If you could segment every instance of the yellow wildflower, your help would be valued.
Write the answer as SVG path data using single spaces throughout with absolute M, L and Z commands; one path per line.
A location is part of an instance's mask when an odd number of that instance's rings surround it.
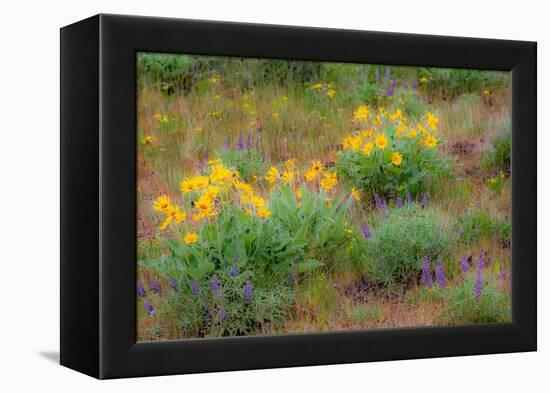
M 411 139 L 417 136 L 418 133 L 416 129 L 414 128 L 413 128 L 407 133 L 407 137 L 410 139 Z
M 402 155 L 398 152 L 393 152 L 391 155 L 391 163 L 395 166 L 399 166 L 403 163 L 403 159 Z
M 356 188 L 352 188 L 351 190 L 351 194 L 356 201 L 361 201 L 360 193 L 359 192 Z
M 295 194 L 297 199 L 300 200 L 301 200 L 302 196 L 302 189 L 299 188 L 295 190 Z
M 486 90 L 483 90 L 482 94 L 485 96 L 489 96 L 491 93 L 488 89 L 484 89 Z
M 168 227 L 173 219 L 173 217 L 171 216 L 167 216 L 163 222 L 159 227 L 160 230 L 163 231 Z
M 429 80 L 429 78 L 425 76 L 421 77 L 419 81 L 423 84 L 428 82 Z
M 160 195 L 155 201 L 153 205 L 153 208 L 158 211 L 162 211 L 165 212 L 169 209 L 170 205 L 171 205 L 169 197 L 166 195 Z
M 418 123 L 417 126 L 418 130 L 424 134 L 425 135 L 429 135 L 429 133 L 427 129 L 420 123 Z
M 323 174 L 323 178 L 321 181 L 321 185 L 326 192 L 329 192 L 337 183 L 337 177 L 336 173 L 326 172 L 324 173 Z
M 428 124 L 432 131 L 436 131 L 438 127 L 439 119 L 433 113 L 429 112 L 427 112 L 425 116 L 426 116 L 426 120 Z
M 206 188 L 203 194 L 204 195 L 206 195 L 209 199 L 213 200 L 216 198 L 220 191 L 219 187 L 215 186 L 208 186 L 210 187 Z
M 269 169 L 266 176 L 265 177 L 269 184 L 274 184 L 280 176 L 277 168 L 272 166 Z
M 251 185 L 247 183 L 243 182 L 235 182 L 234 185 L 235 188 L 240 190 L 248 194 L 253 194 L 253 189 Z
M 391 120 L 395 121 L 396 120 L 402 121 L 404 118 L 403 114 L 401 109 L 396 109 L 396 111 L 392 114 L 389 116 Z
M 194 206 L 203 217 L 207 216 L 212 214 L 212 199 L 209 198 L 208 195 L 204 194 L 194 203 Z
M 154 115 L 154 119 L 158 121 L 161 121 L 162 119 L 162 115 L 159 113 L 158 113 Z
M 336 91 L 333 89 L 328 89 L 327 94 L 327 96 L 330 98 L 334 98 L 335 94 L 336 96 Z
M 293 181 L 295 176 L 293 171 L 289 170 L 284 170 L 281 176 L 282 181 L 286 183 L 289 183 Z
M 360 105 L 354 112 L 353 116 L 353 120 L 363 121 L 367 122 L 370 112 L 369 108 L 365 105 Z
M 404 132 L 408 129 L 407 125 L 403 123 L 399 123 L 399 124 L 396 129 L 397 136 L 400 138 Z
M 375 138 L 375 146 L 379 149 L 383 150 L 384 149 L 388 146 L 388 141 L 385 135 L 383 134 L 378 134 Z
M 321 161 L 313 161 L 311 165 L 311 170 L 318 172 L 322 171 L 324 167 Z
M 211 166 L 210 181 L 212 184 L 223 185 L 228 185 L 233 181 L 234 177 L 234 173 L 222 164 L 215 164 Z
M 365 155 L 370 156 L 372 152 L 373 147 L 373 143 L 371 142 L 366 142 L 362 150 L 362 151 Z
M 372 128 L 365 130 L 361 131 L 361 135 L 365 138 L 371 138 L 375 135 L 375 131 L 374 128 Z
M 185 178 L 180 184 L 180 191 L 184 194 L 185 194 L 194 190 L 194 184 L 193 180 L 189 178 Z
M 153 136 L 148 135 L 150 136 L 145 136 L 143 140 L 142 139 L 142 144 L 151 144 L 155 142 L 156 140 L 157 139 Z
M 433 135 L 429 135 L 427 136 L 426 137 L 424 143 L 426 147 L 432 148 L 436 146 L 437 144 L 437 140 Z
M 186 244 L 193 244 L 197 242 L 199 237 L 198 236 L 195 232 L 187 232 L 183 239 Z
M 351 138 L 351 145 L 350 147 L 351 149 L 356 151 L 360 149 L 361 144 L 362 140 L 361 135 L 360 136 L 359 134 Z
M 314 85 L 313 84 L 312 89 L 320 89 L 324 86 L 322 84 L 318 83 Z
M 295 167 L 296 160 L 295 158 L 293 159 L 289 159 L 285 161 L 285 168 L 290 171 L 294 171 Z
M 352 145 L 353 137 L 352 135 L 348 135 L 344 137 L 342 141 L 342 145 L 343 149 L 350 149 Z
M 193 184 L 193 189 L 197 190 L 201 189 L 205 187 L 209 184 L 209 178 L 206 176 L 197 176 L 192 179 L 191 180 Z
M 271 211 L 268 209 L 264 207 L 261 207 L 257 209 L 257 213 L 259 217 L 264 219 L 269 217 L 271 215 Z
M 380 115 L 381 114 L 378 114 L 374 122 L 373 123 L 375 127 L 380 127 L 382 124 L 382 119 Z
M 198 126 L 194 128 L 194 131 L 198 133 L 202 132 L 203 131 L 203 127 Z
M 305 172 L 304 176 L 307 182 L 310 182 L 314 180 L 317 176 L 319 172 L 312 169 L 310 169 Z

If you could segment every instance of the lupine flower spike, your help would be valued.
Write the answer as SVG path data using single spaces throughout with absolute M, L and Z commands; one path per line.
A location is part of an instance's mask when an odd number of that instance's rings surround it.
M 422 199 L 421 204 L 422 207 L 426 207 L 429 201 L 429 193 L 427 192 L 425 192 Z
M 445 289 L 446 287 L 447 280 L 445 275 L 441 258 L 439 258 L 438 263 L 436 269 L 436 280 L 440 288 L 441 289 Z
M 403 200 L 399 195 L 397 198 L 397 208 L 401 208 L 403 205 Z
M 478 269 L 482 270 L 485 269 L 485 253 L 482 249 L 481 251 L 478 260 Z
M 150 281 L 150 285 L 151 289 L 155 294 L 159 295 L 161 292 L 160 285 L 159 281 L 154 278 L 151 278 Z
M 475 299 L 478 301 L 483 291 L 485 282 L 483 277 L 482 270 L 478 268 L 476 278 L 474 285 L 474 291 Z
M 467 260 L 466 256 L 463 256 L 461 259 L 461 269 L 463 273 L 464 273 L 468 272 L 469 268 L 468 260 Z
M 230 276 L 233 278 L 237 277 L 239 274 L 239 269 L 237 265 L 235 264 L 234 264 L 231 269 L 230 272 Z
M 146 293 L 146 291 L 141 282 L 138 282 L 137 285 L 137 294 L 139 298 L 141 298 L 145 297 Z
M 175 291 L 177 291 L 177 283 L 175 279 L 173 278 L 169 278 L 168 281 L 170 287 Z
M 243 292 L 244 298 L 245 303 L 249 305 L 252 304 L 254 297 L 253 288 L 252 284 L 249 279 L 243 288 Z
M 200 286 L 197 280 L 192 280 L 191 287 L 192 294 L 195 296 L 200 296 Z
M 506 275 L 504 269 L 503 263 L 501 260 L 499 271 L 498 278 L 500 281 L 504 281 L 506 277 Z
M 145 300 L 144 302 L 144 306 L 146 310 L 148 315 L 151 316 L 155 315 L 155 311 L 153 305 L 149 302 L 151 301 Z
M 368 223 L 364 223 L 361 228 L 361 232 L 364 239 L 369 239 L 371 236 L 371 231 L 369 226 Z
M 218 317 L 221 323 L 222 322 L 226 319 L 226 311 L 223 307 L 219 309 L 218 313 Z
M 412 197 L 409 191 L 407 189 L 405 192 L 407 203 L 409 206 L 412 202 Z

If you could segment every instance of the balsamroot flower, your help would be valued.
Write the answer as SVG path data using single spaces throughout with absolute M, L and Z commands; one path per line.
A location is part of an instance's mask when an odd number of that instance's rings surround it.
M 254 298 L 253 287 L 253 286 L 249 279 L 244 286 L 243 289 L 244 300 L 246 304 L 250 305 L 252 303 Z
M 150 285 L 151 289 L 154 293 L 158 295 L 161 293 L 160 284 L 158 280 L 153 277 L 150 280 Z
M 364 223 L 361 228 L 361 232 L 364 239 L 369 239 L 371 236 L 372 235 L 371 230 L 368 224 L 369 223 Z
M 141 283 L 141 282 L 138 281 L 137 284 L 137 294 L 139 298 L 141 298 L 145 297 L 146 293 L 147 293 L 145 289 Z
M 151 316 L 155 315 L 155 311 L 153 305 L 149 302 L 151 301 L 145 300 L 144 302 L 144 306 L 146 310 L 148 315 Z
M 466 256 L 463 256 L 461 259 L 461 269 L 463 273 L 464 273 L 468 272 L 469 268 L 468 260 L 467 260 Z
M 440 289 L 445 289 L 446 287 L 447 280 L 445 275 L 441 258 L 438 258 L 438 263 L 436 267 L 435 277 Z
M 431 267 L 430 260 L 428 256 L 423 257 L 422 270 L 422 282 L 429 288 L 431 288 L 433 284 L 433 280 L 431 271 Z
M 478 268 L 476 278 L 474 285 L 474 289 L 475 299 L 478 301 L 483 291 L 485 284 L 482 272 L 482 270 Z

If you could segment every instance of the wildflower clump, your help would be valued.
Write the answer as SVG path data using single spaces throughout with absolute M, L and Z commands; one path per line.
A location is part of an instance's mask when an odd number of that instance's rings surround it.
M 373 111 L 365 105 L 360 105 L 354 112 L 351 120 L 357 129 L 344 137 L 337 157 L 336 166 L 338 174 L 359 188 L 381 195 L 395 195 L 404 196 L 405 189 L 414 195 L 421 193 L 429 182 L 450 175 L 450 162 L 438 154 L 437 149 L 441 142 L 437 136 L 440 120 L 435 114 L 428 112 L 420 119 L 408 119 L 400 108 L 390 112 L 383 108 Z

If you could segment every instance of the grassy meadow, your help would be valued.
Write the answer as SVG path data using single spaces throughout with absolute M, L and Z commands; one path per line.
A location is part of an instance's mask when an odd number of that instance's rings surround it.
M 138 265 L 137 292 L 138 340 L 152 340 L 292 333 L 394 327 L 437 326 L 511 321 L 510 286 L 510 184 L 511 120 L 509 106 L 509 74 L 502 72 L 176 55 L 140 53 L 138 57 L 138 162 Z

